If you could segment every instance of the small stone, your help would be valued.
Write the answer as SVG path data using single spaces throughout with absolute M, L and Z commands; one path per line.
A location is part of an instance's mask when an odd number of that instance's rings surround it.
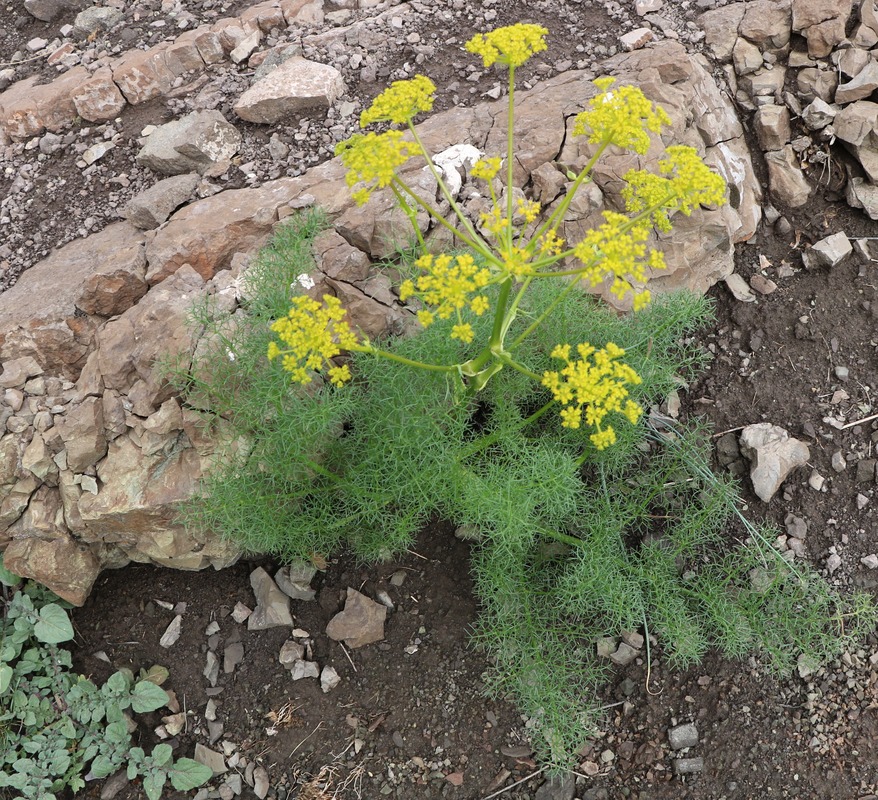
M 99 142 L 82 153 L 82 160 L 89 166 L 104 156 L 106 153 L 115 148 L 115 144 L 112 142 Z
M 350 648 L 356 648 L 382 640 L 384 636 L 384 624 L 387 613 L 387 608 L 371 600 L 349 586 L 344 609 L 332 618 L 326 628 L 327 636 L 336 641 L 344 641 Z
M 857 493 L 856 499 L 857 509 L 861 510 L 866 507 L 869 503 L 869 498 L 861 493 Z
M 833 453 L 831 461 L 832 468 L 835 472 L 840 473 L 844 471 L 846 467 L 846 461 L 842 452 L 840 450 Z
M 206 654 L 206 665 L 203 674 L 213 688 L 217 684 L 219 673 L 219 661 L 216 655 L 213 651 L 208 650 Z
M 849 377 L 849 368 L 845 366 L 839 365 L 834 368 L 835 375 L 838 379 L 842 381 L 847 381 Z
M 876 468 L 876 459 L 862 459 L 857 462 L 856 473 L 856 481 L 859 483 L 868 483 L 875 480 Z
M 870 554 L 860 559 L 860 563 L 866 567 L 871 570 L 878 568 L 878 555 L 874 554 Z
M 39 51 L 43 49 L 48 45 L 48 40 L 41 38 L 37 37 L 32 39 L 27 42 L 26 47 L 30 52 L 34 53 Z
M 802 258 L 806 269 L 816 269 L 820 267 L 832 268 L 839 264 L 853 252 L 853 246 L 844 232 L 838 232 L 815 243 L 810 250 L 803 251 Z
M 633 647 L 625 642 L 620 642 L 616 650 L 609 657 L 611 661 L 618 665 L 623 666 L 630 664 L 637 657 L 638 653 Z
M 295 662 L 301 660 L 304 656 L 305 649 L 303 645 L 291 640 L 287 640 L 282 646 L 280 651 L 279 660 L 282 665 L 287 668 L 291 668 Z
M 630 631 L 622 631 L 621 636 L 622 640 L 637 650 L 642 649 L 645 641 L 643 635 L 638 632 Z
M 694 723 L 685 723 L 669 729 L 668 733 L 669 743 L 672 749 L 677 750 L 695 746 L 699 743 L 699 737 L 697 729 Z
M 213 772 L 214 776 L 225 773 L 227 769 L 223 755 L 204 746 L 198 743 L 195 746 L 194 760 L 210 768 Z
M 623 49 L 627 51 L 631 51 L 639 49 L 643 47 L 654 39 L 654 32 L 649 28 L 638 28 L 621 36 L 619 41 Z
M 797 539 L 803 540 L 807 533 L 808 526 L 805 520 L 789 512 L 785 518 L 784 522 L 787 535 Z
M 674 770 L 676 774 L 692 774 L 702 772 L 704 768 L 704 760 L 700 757 L 688 758 L 675 759 L 674 764 Z
M 232 673 L 236 667 L 244 660 L 244 648 L 242 642 L 235 642 L 226 646 L 224 653 L 224 672 L 227 674 Z
M 752 289 L 763 295 L 771 295 L 777 288 L 777 284 L 770 279 L 757 273 L 750 277 L 749 283 Z
M 751 291 L 749 286 L 742 276 L 736 273 L 733 273 L 724 278 L 724 280 L 728 288 L 737 301 L 750 303 L 756 301 L 756 297 Z
M 816 491 L 822 491 L 825 485 L 825 479 L 816 469 L 811 471 L 808 481 L 809 486 Z
M 797 665 L 798 672 L 801 678 L 806 678 L 813 674 L 819 667 L 819 662 L 812 656 L 803 653 L 798 656 Z
M 294 682 L 305 678 L 318 678 L 320 674 L 319 668 L 316 662 L 299 659 L 293 663 L 291 670 L 291 677 Z
M 205 719 L 209 721 L 216 721 L 217 715 L 217 703 L 213 698 L 209 698 L 207 702 L 205 710 Z
M 264 630 L 272 627 L 285 626 L 292 627 L 293 623 L 289 608 L 289 597 L 280 590 L 265 570 L 260 567 L 251 573 L 250 580 L 257 602 L 256 607 L 247 620 L 249 630 Z
M 402 586 L 406 578 L 406 572 L 403 570 L 398 570 L 391 575 L 390 580 L 391 585 L 398 587 Z
M 252 613 L 252 610 L 239 601 L 234 608 L 231 615 L 234 620 L 239 623 L 243 623 Z
M 639 16 L 643 16 L 649 13 L 654 13 L 659 11 L 663 8 L 664 4 L 663 0 L 635 0 L 635 11 Z
M 179 639 L 181 632 L 182 616 L 177 615 L 168 626 L 161 638 L 159 642 L 160 646 L 167 649 L 171 647 Z
M 209 637 L 212 636 L 220 631 L 220 627 L 217 621 L 213 621 L 208 624 L 205 630 L 205 635 Z
M 616 639 L 609 637 L 603 637 L 598 639 L 596 643 L 597 657 L 608 658 L 615 652 L 617 645 Z
M 316 567 L 309 563 L 303 562 L 298 562 L 279 569 L 275 574 L 274 579 L 279 589 L 292 599 L 310 601 L 315 598 L 315 591 L 310 587 L 310 583 L 317 571 Z
M 260 800 L 264 800 L 269 790 L 270 785 L 268 773 L 264 766 L 258 765 L 253 771 L 253 792 Z
M 333 667 L 327 665 L 321 670 L 320 677 L 320 683 L 323 693 L 327 693 L 338 686 L 341 682 L 341 678 Z
M 842 561 L 839 555 L 835 553 L 831 553 L 826 561 L 826 568 L 830 575 L 834 573 L 841 565 Z

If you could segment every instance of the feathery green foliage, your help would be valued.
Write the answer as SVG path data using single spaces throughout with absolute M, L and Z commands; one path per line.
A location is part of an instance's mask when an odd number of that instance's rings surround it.
M 491 692 L 513 698 L 531 721 L 540 758 L 557 765 L 567 764 L 595 722 L 593 695 L 607 668 L 595 658 L 595 639 L 638 628 L 657 637 L 662 656 L 675 666 L 693 664 L 712 646 L 736 658 L 755 651 L 770 669 L 788 669 L 800 651 L 822 659 L 875 618 L 870 604 L 862 596 L 843 601 L 816 575 L 788 564 L 766 543 L 774 538 L 739 518 L 734 484 L 709 470 L 709 439 L 701 429 L 683 430 L 661 417 L 619 428 L 617 445 L 598 451 L 547 411 L 548 391 L 515 370 L 500 371 L 476 398 L 464 397 L 448 374 L 406 369 L 366 353 L 354 354 L 353 383 L 342 390 L 326 385 L 311 390 L 292 385 L 280 366 L 263 358 L 271 321 L 287 308 L 289 286 L 310 268 L 309 243 L 322 221 L 310 212 L 289 222 L 245 277 L 246 311 L 233 316 L 233 327 L 203 307 L 197 317 L 212 333 L 191 373 L 178 374 L 178 383 L 226 429 L 228 442 L 198 501 L 185 510 L 190 522 L 223 532 L 247 549 L 288 559 L 327 556 L 345 546 L 364 560 L 385 559 L 406 549 L 426 521 L 438 515 L 475 532 L 472 566 L 482 610 L 472 638 L 489 652 L 494 665 L 486 681 Z M 548 355 L 556 341 L 617 342 L 643 381 L 633 394 L 646 407 L 660 400 L 703 363 L 689 336 L 710 317 L 709 301 L 687 294 L 665 295 L 634 316 L 618 317 L 581 292 L 564 292 L 563 282 L 535 283 L 510 333 L 509 340 L 555 302 L 552 330 L 540 327 L 515 350 L 515 358 L 537 374 L 552 367 Z M 439 321 L 415 336 L 384 343 L 387 351 L 428 364 L 466 361 L 469 346 L 448 337 L 448 323 Z M 746 524 L 738 546 L 728 530 Z M 475 342 L 488 332 L 476 329 Z

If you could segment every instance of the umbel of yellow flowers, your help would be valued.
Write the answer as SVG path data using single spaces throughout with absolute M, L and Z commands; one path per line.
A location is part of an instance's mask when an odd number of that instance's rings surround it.
M 422 305 L 416 316 L 423 328 L 450 319 L 449 336 L 465 346 L 474 344 L 473 318 L 493 314 L 492 336 L 475 356 L 451 365 L 418 363 L 381 349 L 353 334 L 337 297 L 324 296 L 322 302 L 305 297 L 294 297 L 289 314 L 271 325 L 278 339 L 269 345 L 269 359 L 279 358 L 295 382 L 306 384 L 319 372 L 338 387 L 352 378 L 349 368 L 332 360 L 346 351 L 365 352 L 413 367 L 448 372 L 470 391 L 478 391 L 498 370 L 512 367 L 542 384 L 559 405 L 561 425 L 574 430 L 587 425 L 594 448 L 602 449 L 614 443 L 617 435 L 606 417 L 613 413 L 635 424 L 643 411 L 628 393 L 641 379 L 622 359 L 626 353 L 611 341 L 599 349 L 588 343 L 559 344 L 550 355 L 564 362 L 562 369 L 537 375 L 515 359 L 514 348 L 552 315 L 547 310 L 508 346 L 505 340 L 527 288 L 536 280 L 564 279 L 572 290 L 581 280 L 592 287 L 609 281 L 610 290 L 621 299 L 630 293 L 635 311 L 649 302 L 648 275 L 665 267 L 662 254 L 646 246 L 652 230 L 669 231 L 673 213 L 691 214 L 694 207 L 724 203 L 725 182 L 706 166 L 692 147 L 668 146 L 655 173 L 634 169 L 625 174 L 625 213 L 605 211 L 603 223 L 587 233 L 579 243 L 568 244 L 558 233 L 571 201 L 607 148 L 645 154 L 654 135 L 671 120 L 634 86 L 616 86 L 613 77 L 593 81 L 598 91 L 586 110 L 575 116 L 572 132 L 592 144 L 593 154 L 551 214 L 531 199 L 513 200 L 512 183 L 515 70 L 545 48 L 546 28 L 519 23 L 472 37 L 465 49 L 481 57 L 486 68 L 498 64 L 509 71 L 507 151 L 505 157 L 485 156 L 470 169 L 471 178 L 483 181 L 493 204 L 475 226 L 448 190 L 412 122 L 416 115 L 433 110 L 435 86 L 425 75 L 391 84 L 360 117 L 361 128 L 378 122 L 390 125 L 388 130 L 355 135 L 336 149 L 347 170 L 346 180 L 358 205 L 367 202 L 375 190 L 390 190 L 408 216 L 425 254 L 414 262 L 419 274 L 400 285 L 400 300 L 416 299 Z M 418 196 L 400 175 L 400 168 L 413 156 L 423 156 L 455 218 L 450 223 L 431 201 Z M 436 225 L 444 226 L 466 253 L 429 254 L 415 219 L 418 211 L 426 212 Z M 494 184 L 505 168 L 505 196 L 497 197 Z

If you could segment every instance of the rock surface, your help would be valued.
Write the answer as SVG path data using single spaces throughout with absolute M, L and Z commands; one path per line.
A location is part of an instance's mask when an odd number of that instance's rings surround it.
M 805 443 L 791 437 L 785 429 L 769 423 L 758 423 L 744 427 L 740 439 L 742 452 L 751 460 L 751 479 L 755 493 L 766 503 L 771 499 L 792 470 L 807 463 L 811 453 Z
M 384 639 L 384 624 L 387 613 L 386 607 L 373 601 L 354 589 L 348 588 L 344 609 L 332 618 L 326 628 L 326 635 L 336 641 L 342 641 L 352 648 L 358 648 Z

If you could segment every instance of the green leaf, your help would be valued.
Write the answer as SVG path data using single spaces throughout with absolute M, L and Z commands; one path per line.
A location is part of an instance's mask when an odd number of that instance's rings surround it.
M 160 686 L 169 678 L 169 671 L 166 667 L 159 665 L 152 665 L 148 671 L 144 670 L 140 670 L 139 676 L 140 680 L 146 680 Z
M 153 764 L 158 767 L 164 766 L 166 764 L 172 759 L 173 751 L 170 745 L 162 743 L 155 746 L 152 752 L 152 756 Z
M 0 695 L 4 694 L 8 688 L 10 684 L 13 672 L 12 667 L 7 664 L 0 664 Z
M 144 776 L 143 783 L 143 788 L 149 800 L 158 800 L 161 796 L 161 792 L 166 780 L 166 773 L 160 771 Z
M 17 585 L 21 582 L 22 578 L 16 575 L 9 570 L 0 561 L 0 581 L 3 585 L 12 587 Z
M 132 708 L 136 713 L 144 713 L 153 711 L 165 705 L 168 701 L 168 696 L 166 692 L 151 681 L 145 680 L 136 684 L 131 696 Z
M 173 787 L 179 791 L 187 791 L 196 788 L 211 779 L 213 775 L 212 770 L 207 766 L 189 758 L 182 758 L 177 760 L 169 772 L 169 776 Z
M 34 626 L 34 636 L 43 643 L 54 644 L 70 640 L 74 637 L 73 627 L 65 610 L 56 604 L 52 603 L 40 609 L 39 614 L 39 620 Z
M 111 675 L 109 679 L 105 682 L 105 687 L 114 693 L 122 693 L 128 690 L 130 684 L 124 672 L 118 671 Z
M 92 762 L 90 766 L 90 773 L 96 778 L 103 778 L 108 776 L 116 770 L 118 765 L 114 764 L 108 756 L 104 755 L 98 755 Z

